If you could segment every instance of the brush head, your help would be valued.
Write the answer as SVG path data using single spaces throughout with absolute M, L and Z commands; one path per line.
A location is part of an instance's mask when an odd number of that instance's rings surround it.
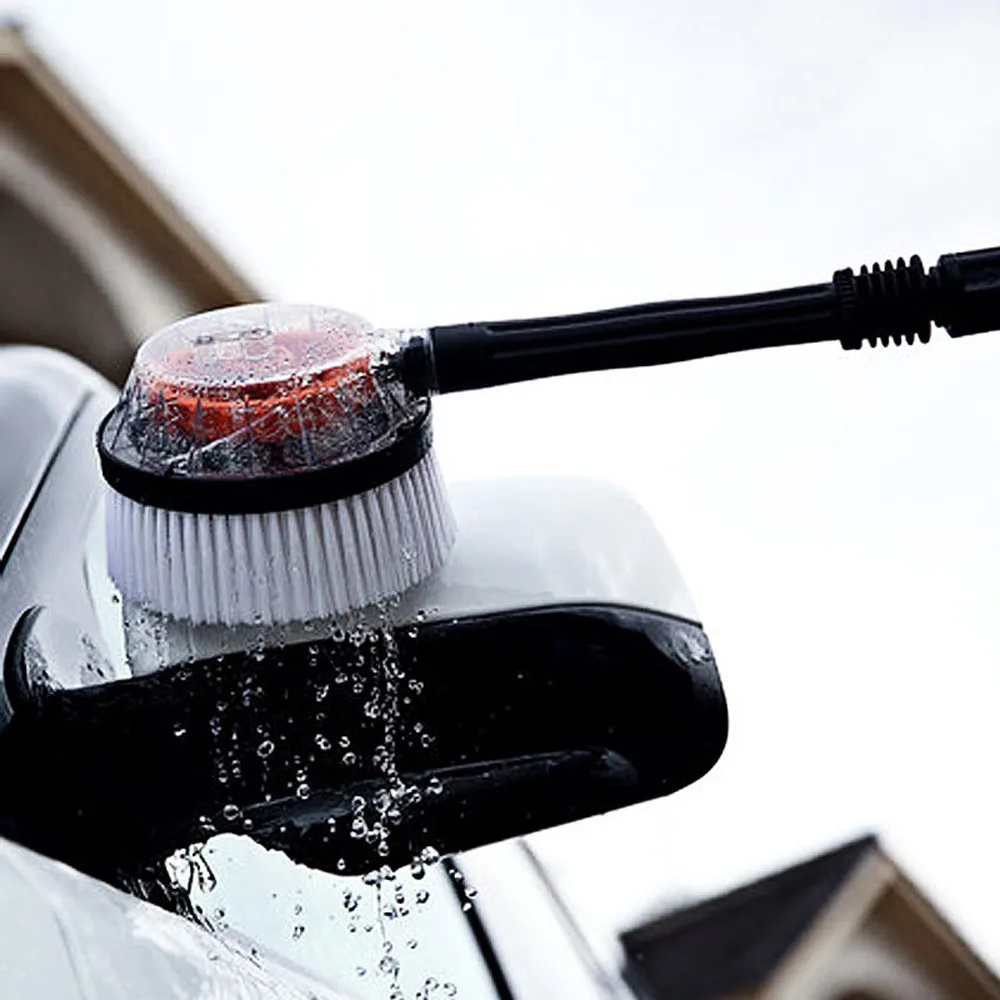
M 124 595 L 169 615 L 205 622 L 290 621 L 342 613 L 405 590 L 440 566 L 454 533 L 430 445 L 429 399 L 407 389 L 398 371 L 404 332 L 375 330 L 355 316 L 329 308 L 264 304 L 224 309 L 186 319 L 158 333 L 140 348 L 120 399 L 99 430 L 98 443 L 103 473 L 112 491 L 109 513 L 109 566 Z M 286 564 L 294 559 L 301 577 L 291 581 Z
M 118 405 L 101 429 L 98 441 L 107 482 L 125 494 L 157 506 L 194 512 L 247 512 L 251 509 L 285 509 L 316 472 L 326 474 L 325 499 L 332 499 L 330 488 L 346 497 L 393 477 L 393 454 L 401 467 L 412 463 L 427 449 L 429 400 L 408 390 L 397 374 L 399 331 L 375 331 L 360 318 L 329 308 L 263 304 L 230 308 L 188 318 L 156 334 L 139 349 Z M 262 498 L 261 480 L 273 480 L 270 500 Z

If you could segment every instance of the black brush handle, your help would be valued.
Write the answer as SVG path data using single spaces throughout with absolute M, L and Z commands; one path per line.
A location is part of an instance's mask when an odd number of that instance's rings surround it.
M 942 256 L 936 266 L 925 272 L 919 257 L 862 268 L 857 276 L 849 269 L 838 271 L 829 283 L 734 297 L 685 300 L 540 319 L 473 323 L 432 328 L 426 342 L 407 359 L 408 380 L 417 388 L 444 393 L 579 372 L 670 363 L 760 348 L 838 340 L 847 349 L 859 348 L 865 339 L 873 345 L 928 340 L 932 321 L 955 337 L 1000 328 L 1000 248 Z

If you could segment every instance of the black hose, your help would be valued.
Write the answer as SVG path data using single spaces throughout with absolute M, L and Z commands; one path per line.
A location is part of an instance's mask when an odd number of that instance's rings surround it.
M 872 344 L 927 342 L 932 321 L 955 337 L 1000 328 L 1000 248 L 943 256 L 927 273 L 918 257 L 862 269 L 856 277 L 850 269 L 838 271 L 829 283 L 733 297 L 685 300 L 539 319 L 475 323 L 431 328 L 427 348 L 415 350 L 407 360 L 408 379 L 415 388 L 444 393 L 579 372 L 669 363 L 760 348 L 839 340 L 845 349 L 858 349 L 865 340 Z

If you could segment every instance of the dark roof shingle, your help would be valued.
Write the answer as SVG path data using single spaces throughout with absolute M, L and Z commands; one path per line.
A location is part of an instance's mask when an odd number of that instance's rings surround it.
M 641 995 L 672 1000 L 707 1000 L 751 989 L 764 982 L 866 855 L 878 846 L 875 836 L 866 836 L 792 867 L 709 900 L 659 917 L 622 935 L 627 957 L 627 977 Z

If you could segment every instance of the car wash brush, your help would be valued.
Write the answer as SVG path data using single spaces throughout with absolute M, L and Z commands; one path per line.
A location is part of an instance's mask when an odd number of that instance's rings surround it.
M 453 520 L 432 448 L 429 399 L 405 385 L 396 362 L 405 333 L 376 331 L 358 318 L 331 308 L 252 304 L 188 318 L 157 333 L 140 348 L 118 404 L 99 430 L 99 450 L 107 491 L 108 571 L 127 601 L 194 624 L 267 625 L 329 618 L 383 600 L 416 584 L 440 566 L 454 538 Z
M 929 340 L 932 322 L 959 336 L 1000 328 L 1000 249 L 945 255 L 926 273 L 918 257 L 835 273 L 831 282 L 726 298 L 680 300 L 569 316 L 444 326 L 421 331 L 379 331 L 350 315 L 326 308 L 261 305 L 225 309 L 184 320 L 155 335 L 141 347 L 119 403 L 99 430 L 99 451 L 110 494 L 108 506 L 108 569 L 127 600 L 194 625 L 301 622 L 344 614 L 410 589 L 442 565 L 455 533 L 445 492 L 430 446 L 430 395 L 577 372 L 667 363 L 761 348 L 836 340 L 845 348 Z

